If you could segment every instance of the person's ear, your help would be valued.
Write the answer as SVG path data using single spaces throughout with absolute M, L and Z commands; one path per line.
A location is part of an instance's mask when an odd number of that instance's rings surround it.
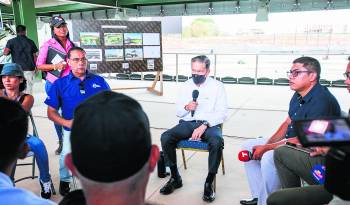
M 160 154 L 159 149 L 157 145 L 152 145 L 151 150 L 151 152 L 149 160 L 149 171 L 152 172 L 153 172 L 157 164 Z
M 71 171 L 74 176 L 77 176 L 76 169 L 74 165 L 72 160 L 72 156 L 71 153 L 68 153 L 65 157 L 64 161 L 67 168 Z
M 71 64 L 70 59 L 67 59 L 67 62 L 70 67 L 71 67 Z
M 23 145 L 21 150 L 19 151 L 18 156 L 19 159 L 24 159 L 27 155 L 30 150 L 30 148 L 28 144 L 27 143 L 23 143 L 25 144 Z
M 24 81 L 24 79 L 22 78 L 20 78 L 20 83 L 23 83 Z
M 311 72 L 313 73 L 310 73 L 311 79 L 310 77 L 310 81 L 317 81 L 317 73 L 315 72 Z

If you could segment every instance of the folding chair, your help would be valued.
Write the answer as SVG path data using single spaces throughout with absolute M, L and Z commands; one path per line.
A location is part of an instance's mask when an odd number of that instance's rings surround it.
M 177 146 L 178 147 L 176 148 L 181 150 L 184 167 L 185 171 L 187 169 L 187 165 L 186 161 L 185 152 L 183 151 L 187 150 L 199 152 L 209 152 L 208 147 L 208 143 L 201 141 L 193 141 L 186 139 L 187 140 L 182 140 L 178 142 Z M 224 157 L 222 152 L 221 164 L 222 166 L 222 172 L 224 176 L 225 174 Z M 215 177 L 214 184 L 214 190 L 216 190 L 216 179 Z M 222 128 L 223 126 L 221 125 L 220 127 Z
M 39 177 L 35 174 L 36 165 L 35 167 L 35 157 L 33 152 L 31 151 L 27 154 L 26 158 L 28 157 L 32 157 L 32 161 L 29 163 L 18 163 L 18 160 L 12 171 L 11 178 L 12 179 L 14 183 L 27 179 L 34 179 Z M 17 165 L 18 166 L 32 166 L 32 168 L 31 175 L 17 179 L 14 178 Z M 37 130 L 34 120 L 34 119 L 31 112 L 29 112 L 28 116 L 29 116 L 33 131 L 33 137 L 37 137 L 39 136 Z M 51 188 L 53 196 L 54 195 L 56 195 L 55 189 L 53 183 L 51 183 Z

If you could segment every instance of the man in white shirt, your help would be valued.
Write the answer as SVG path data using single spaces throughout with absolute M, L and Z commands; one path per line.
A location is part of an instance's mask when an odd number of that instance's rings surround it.
M 15 165 L 18 158 L 24 158 L 29 150 L 28 144 L 25 141 L 27 136 L 28 124 L 28 117 L 26 112 L 17 102 L 0 97 L 0 142 L 1 140 L 0 147 L 0 205 L 19 205 L 17 204 L 26 205 L 55 205 L 51 201 L 40 198 L 32 193 L 23 189 L 15 188 L 9 176 L 10 176 L 12 170 Z
M 209 77 L 210 69 L 210 60 L 205 55 L 193 57 L 191 61 L 192 73 L 192 78 L 185 82 L 179 93 L 179 98 L 177 104 L 177 115 L 180 119 L 179 124 L 163 133 L 161 136 L 161 143 L 166 161 L 171 171 L 171 179 L 160 189 L 160 193 L 166 195 L 171 194 L 176 189 L 182 187 L 182 180 L 179 174 L 176 162 L 176 147 L 178 142 L 184 139 L 197 140 L 201 140 L 208 143 L 209 155 L 209 171 L 204 186 L 203 201 L 212 202 L 215 198 L 215 193 L 213 189 L 213 183 L 222 157 L 222 153 L 224 142 L 222 135 L 221 125 L 225 120 L 227 116 L 227 100 L 223 83 Z

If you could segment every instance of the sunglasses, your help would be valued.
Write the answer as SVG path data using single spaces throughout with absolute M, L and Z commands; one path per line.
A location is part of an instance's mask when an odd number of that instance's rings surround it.
M 350 79 L 350 72 L 346 72 L 343 74 L 346 79 Z
M 84 95 L 86 93 L 85 90 L 85 85 L 84 81 L 83 81 L 79 83 L 79 86 L 80 94 Z

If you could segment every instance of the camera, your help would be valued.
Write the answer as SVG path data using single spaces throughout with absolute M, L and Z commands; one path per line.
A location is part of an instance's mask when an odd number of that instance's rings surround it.
M 344 200 L 350 200 L 350 177 L 349 173 L 350 167 L 350 122 L 348 118 L 324 118 L 320 119 L 315 119 L 295 121 L 294 127 L 300 142 L 304 147 L 321 146 L 329 146 L 330 148 L 326 156 L 326 172 L 325 183 L 324 185 L 328 192 L 336 195 Z

